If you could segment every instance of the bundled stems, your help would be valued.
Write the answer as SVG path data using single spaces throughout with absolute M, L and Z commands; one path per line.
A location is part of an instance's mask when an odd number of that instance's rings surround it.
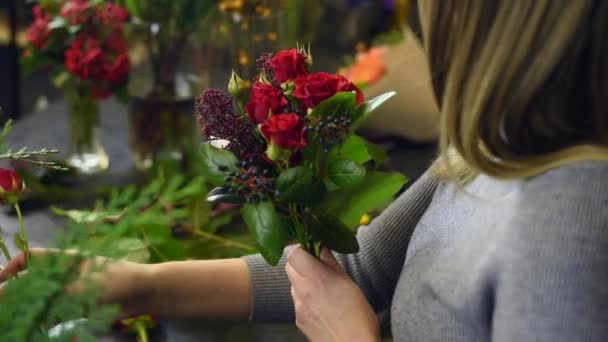
M 28 237 L 20 207 L 18 203 L 14 203 L 14 207 L 18 216 L 21 232 L 21 237 L 20 235 L 22 245 L 21 247 L 26 259 L 26 264 L 29 264 L 31 257 L 29 249 L 29 242 Z

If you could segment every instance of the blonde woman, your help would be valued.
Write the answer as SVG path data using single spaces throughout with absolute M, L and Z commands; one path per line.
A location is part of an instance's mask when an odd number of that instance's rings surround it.
M 376 341 L 381 337 L 376 312 L 388 311 L 394 340 L 431 341 L 608 341 L 608 0 L 421 0 L 419 5 L 425 45 L 433 79 L 434 89 L 441 108 L 441 157 L 429 171 L 368 227 L 362 227 L 358 234 L 362 252 L 355 255 L 333 255 L 326 251 L 319 262 L 298 248 L 292 249 L 279 267 L 268 267 L 259 256 L 219 261 L 192 261 L 150 265 L 114 263 L 106 280 L 106 300 L 122 303 L 125 314 L 152 312 L 171 317 L 250 319 L 257 321 L 294 321 L 308 338 L 315 341 Z M 24 268 L 22 259 L 9 264 L 2 276 Z

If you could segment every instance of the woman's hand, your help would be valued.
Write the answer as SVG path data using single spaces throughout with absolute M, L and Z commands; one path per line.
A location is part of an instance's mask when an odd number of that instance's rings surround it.
M 294 301 L 296 314 L 296 325 L 311 341 L 380 341 L 379 325 L 376 315 L 358 286 L 349 278 L 328 249 L 324 249 L 321 254 L 321 262 L 302 249 L 298 247 L 289 252 L 286 270 L 292 285 L 291 292 Z
M 101 257 L 95 257 L 97 258 L 85 261 L 81 266 L 81 274 L 89 276 L 93 279 L 99 281 L 103 288 L 102 301 L 107 303 L 120 304 L 122 310 L 121 317 L 128 317 L 144 313 L 138 309 L 147 301 L 147 284 L 149 284 L 147 277 L 150 265 L 138 264 L 129 262 L 109 260 Z M 8 263 L 0 272 L 0 285 L 17 274 L 27 269 L 25 255 L 22 253 L 13 258 Z M 34 258 L 43 257 L 49 253 L 61 253 L 55 250 L 38 248 L 31 248 L 30 251 Z M 90 273 L 91 265 L 92 262 L 99 263 L 102 267 L 103 272 Z M 66 291 L 79 291 L 81 285 L 77 283 L 69 285 Z M 69 251 L 64 253 L 76 254 L 76 251 Z

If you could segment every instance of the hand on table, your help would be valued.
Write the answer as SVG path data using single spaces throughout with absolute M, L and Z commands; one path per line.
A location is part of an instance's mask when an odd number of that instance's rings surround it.
M 332 253 L 328 249 L 324 249 L 321 254 L 321 262 L 301 248 L 297 247 L 289 253 L 286 270 L 292 285 L 291 292 L 294 302 L 296 314 L 296 326 L 312 341 L 380 341 L 379 325 L 376 315 L 360 289 L 350 278 L 337 262 Z

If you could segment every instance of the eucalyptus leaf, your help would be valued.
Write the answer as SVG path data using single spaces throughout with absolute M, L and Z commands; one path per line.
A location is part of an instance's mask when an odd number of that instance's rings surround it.
M 330 193 L 326 200 L 317 207 L 322 210 L 338 218 L 350 228 L 354 228 L 358 226 L 362 215 L 375 210 L 383 209 L 386 204 L 392 200 L 394 195 L 399 191 L 408 180 L 406 176 L 396 173 L 374 172 L 367 172 L 364 179 L 356 188 L 344 189 Z
M 331 180 L 338 186 L 342 188 L 350 188 L 359 184 L 364 178 L 366 174 L 366 168 L 359 164 L 354 161 L 346 159 L 340 159 L 332 161 L 328 167 L 328 175 Z
M 315 239 L 319 240 L 321 244 L 336 252 L 344 254 L 357 253 L 359 250 L 359 245 L 354 231 L 350 229 L 338 219 L 330 215 L 321 215 L 312 217 L 312 233 Z
M 246 224 L 255 237 L 256 242 L 262 255 L 269 264 L 276 265 L 282 255 L 283 249 L 289 235 L 289 227 L 285 227 L 272 202 L 266 201 L 254 203 L 248 203 L 243 206 L 242 211 L 243 218 Z
M 396 95 L 396 92 L 392 91 L 380 95 L 374 98 L 359 105 L 356 110 L 351 117 L 353 123 L 351 127 L 352 132 L 356 131 L 373 112 L 380 106 L 385 102 L 391 98 Z
M 327 192 L 325 186 L 321 180 L 315 177 L 314 173 L 310 168 L 303 166 L 300 166 L 291 168 L 281 173 L 275 183 L 275 189 L 279 191 L 279 201 L 295 203 L 306 206 L 315 204 L 324 199 Z
M 233 153 L 227 150 L 215 147 L 210 144 L 205 143 L 201 145 L 201 149 L 203 164 L 203 168 L 210 182 L 217 184 L 223 184 L 226 172 L 220 169 L 223 169 L 230 171 L 237 171 L 237 167 L 238 159 Z

